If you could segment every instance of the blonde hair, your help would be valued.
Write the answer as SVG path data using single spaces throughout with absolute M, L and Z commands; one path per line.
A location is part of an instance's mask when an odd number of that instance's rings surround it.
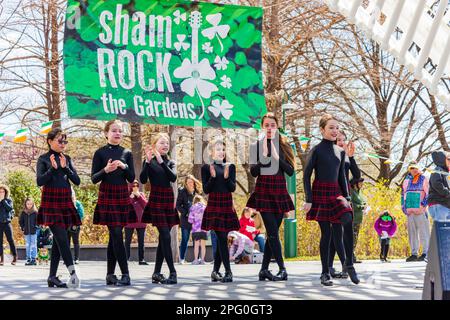
M 184 181 L 183 186 L 187 191 L 187 182 L 188 180 L 192 180 L 194 183 L 194 189 L 196 193 L 201 194 L 202 194 L 202 183 L 192 175 L 190 174 L 188 175 L 187 175 Z
M 164 138 L 168 140 L 168 141 L 170 145 L 170 138 L 168 134 L 163 132 L 160 132 L 153 136 L 152 135 L 151 142 L 151 146 L 154 147 L 155 147 L 156 143 L 162 138 Z
M 213 137 L 210 141 L 208 145 L 208 149 L 210 158 L 211 158 L 212 160 L 215 149 L 215 147 L 218 143 L 219 144 L 223 145 L 224 150 L 226 147 L 225 140 L 220 137 Z M 226 152 L 223 161 L 225 164 L 226 160 Z
M 249 207 L 245 207 L 242 211 L 241 213 L 241 217 L 244 217 L 244 213 L 247 212 L 248 212 L 252 213 L 253 209 Z
M 323 129 L 325 128 L 328 122 L 328 121 L 333 120 L 337 121 L 337 120 L 333 115 L 329 114 L 324 114 L 320 119 L 319 123 L 319 127 Z M 344 134 L 345 136 L 345 133 Z
M 195 195 L 197 196 L 194 196 L 193 200 L 193 204 L 200 203 L 198 202 L 205 204 L 206 206 L 206 202 L 204 198 L 200 195 Z
M 0 189 L 3 189 L 5 192 L 5 199 L 9 197 L 10 193 L 10 190 L 8 186 L 3 184 L 0 184 Z
M 33 199 L 34 198 L 28 197 L 27 197 L 24 202 L 24 207 L 23 211 L 27 213 L 33 212 L 37 211 L 37 208 Z M 28 209 L 26 204 L 27 204 L 28 201 L 31 201 L 33 205 L 31 209 Z

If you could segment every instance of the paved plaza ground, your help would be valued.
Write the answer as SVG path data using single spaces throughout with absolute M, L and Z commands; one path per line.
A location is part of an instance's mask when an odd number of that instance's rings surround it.
M 178 276 L 178 285 L 168 286 L 151 284 L 151 277 L 154 265 L 141 266 L 134 262 L 129 262 L 132 286 L 124 288 L 105 286 L 106 262 L 81 261 L 78 267 L 81 280 L 81 289 L 68 289 L 48 288 L 46 284 L 48 273 L 48 266 L 24 266 L 24 261 L 20 261 L 15 267 L 9 264 L 0 267 L 0 300 L 10 299 L 15 300 L 50 300 L 55 299 L 118 300 L 197 300 L 201 299 L 212 300 L 284 299 L 321 300 L 408 300 L 421 299 L 424 273 L 426 264 L 422 262 L 407 263 L 402 260 L 395 260 L 389 263 L 371 260 L 356 265 L 361 281 L 360 285 L 355 285 L 348 280 L 335 280 L 335 285 L 331 287 L 321 287 L 319 278 L 321 269 L 319 261 L 286 262 L 289 278 L 288 282 L 259 282 L 256 276 L 261 265 L 231 265 L 235 281 L 229 284 L 211 283 L 209 276 L 212 270 L 212 265 L 176 265 Z M 65 282 L 68 277 L 67 268 L 61 264 L 58 272 Z M 167 275 L 168 271 L 164 265 L 163 272 Z M 276 271 L 276 264 L 270 266 Z

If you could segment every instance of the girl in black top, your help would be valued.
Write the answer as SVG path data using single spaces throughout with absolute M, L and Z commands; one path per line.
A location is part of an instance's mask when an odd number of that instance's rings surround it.
M 42 187 L 42 198 L 37 217 L 37 224 L 49 226 L 53 234 L 53 241 L 51 255 L 50 271 L 48 282 L 48 287 L 79 287 L 79 283 L 69 245 L 67 234 L 67 229 L 74 225 L 81 225 L 81 221 L 71 197 L 72 193 L 71 182 L 76 185 L 80 185 L 80 179 L 69 156 L 63 153 L 67 143 L 67 137 L 59 127 L 50 131 L 47 136 L 47 141 L 50 151 L 40 156 L 37 163 L 37 186 Z M 59 280 L 56 275 L 61 255 L 71 275 L 67 285 Z
M 191 232 L 192 226 L 189 222 L 188 219 L 190 207 L 192 206 L 193 198 L 197 195 L 202 195 L 202 186 L 200 182 L 192 175 L 188 175 L 185 179 L 184 186 L 178 190 L 177 202 L 176 203 L 176 208 L 180 214 L 181 230 L 180 256 L 180 263 L 183 264 L 185 263 L 185 255 L 187 250 L 189 238 Z
M 127 286 L 131 284 L 128 267 L 126 252 L 123 239 L 123 228 L 129 223 L 137 222 L 136 214 L 129 195 L 128 184 L 134 181 L 135 177 L 133 161 L 133 157 L 131 151 L 120 146 L 123 138 L 123 125 L 121 121 L 117 120 L 112 120 L 106 123 L 104 131 L 108 143 L 95 152 L 93 159 L 91 175 L 91 179 L 94 184 L 101 182 L 99 190 L 98 202 L 95 208 L 93 223 L 107 226 L 109 231 L 109 239 L 107 251 L 107 268 L 106 285 Z M 120 266 L 122 276 L 120 280 L 114 275 L 116 263 Z
M 345 132 L 341 130 L 338 134 L 336 142 L 337 146 L 343 148 L 345 152 L 345 167 L 344 169 L 347 183 L 349 186 L 350 176 L 350 171 L 352 174 L 352 178 L 357 179 L 361 178 L 361 173 L 354 158 L 355 147 L 353 142 L 351 140 L 347 145 L 346 140 L 347 138 Z M 352 263 L 356 263 L 356 258 L 354 254 L 354 235 L 353 224 L 351 220 L 343 224 L 343 240 L 346 257 L 352 257 Z M 336 278 L 347 278 L 348 276 L 346 272 L 337 273 L 333 267 L 334 258 L 336 253 L 336 251 L 333 240 L 330 244 L 329 262 L 330 272 L 331 277 Z M 350 185 L 347 189 L 350 190 Z
M 151 223 L 159 230 L 159 240 L 156 257 L 155 267 L 152 279 L 152 283 L 173 284 L 177 284 L 177 274 L 174 265 L 171 246 L 171 238 L 170 231 L 172 227 L 179 224 L 179 217 L 175 207 L 174 193 L 171 184 L 175 182 L 177 178 L 175 162 L 169 159 L 168 155 L 170 143 L 170 137 L 165 133 L 159 133 L 152 139 L 152 146 L 146 146 L 145 150 L 146 158 L 144 161 L 140 178 L 141 183 L 145 184 L 150 179 L 151 190 L 148 202 L 143 212 L 142 222 Z M 169 278 L 166 279 L 161 273 L 162 262 L 165 259 L 170 271 Z
M 321 284 L 328 286 L 333 284 L 330 279 L 329 268 L 329 254 L 331 235 L 331 228 L 334 229 L 332 233 L 334 244 L 342 264 L 344 270 L 348 272 L 353 283 L 359 283 L 355 270 L 352 264 L 352 257 L 346 258 L 343 245 L 343 232 L 342 225 L 352 220 L 352 209 L 349 202 L 350 200 L 345 172 L 345 151 L 334 143 L 338 134 L 338 123 L 333 116 L 326 114 L 320 119 L 320 128 L 323 138 L 321 142 L 310 151 L 304 171 L 304 188 L 306 196 L 304 209 L 307 214 L 307 220 L 317 220 L 321 230 L 320 251 L 322 266 Z M 311 190 L 311 176 L 315 170 L 315 179 Z
M 218 246 L 214 259 L 214 267 L 211 276 L 212 281 L 232 282 L 233 276 L 231 271 L 227 241 L 228 232 L 239 230 L 240 226 L 235 209 L 233 205 L 232 193 L 236 188 L 236 169 L 234 164 L 226 163 L 225 146 L 222 140 L 216 139 L 209 143 L 210 154 L 212 162 L 211 164 L 204 164 L 201 169 L 202 182 L 204 193 L 208 195 L 208 202 L 204 212 L 201 229 L 206 231 L 210 230 L 214 230 L 217 236 Z M 225 274 L 223 277 L 219 272 L 222 261 L 225 268 Z
M 282 255 L 282 251 L 279 236 L 279 230 L 283 218 L 285 214 L 294 209 L 294 205 L 288 192 L 285 178 L 285 174 L 292 176 L 294 172 L 294 155 L 291 147 L 284 137 L 280 139 L 278 128 L 278 121 L 273 113 L 268 113 L 261 119 L 261 125 L 265 133 L 265 137 L 251 146 L 250 153 L 251 172 L 252 176 L 257 177 L 255 188 L 248 201 L 247 206 L 255 209 L 261 213 L 267 232 L 267 237 L 268 241 L 265 247 L 263 260 L 259 277 L 260 282 L 266 279 L 272 281 L 278 281 L 287 280 L 287 274 Z M 279 273 L 275 276 L 268 270 L 271 257 L 274 256 L 279 267 Z

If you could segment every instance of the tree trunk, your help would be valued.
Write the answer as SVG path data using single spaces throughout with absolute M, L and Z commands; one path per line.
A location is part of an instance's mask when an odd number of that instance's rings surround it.
M 136 178 L 137 180 L 142 170 L 143 155 L 142 150 L 142 135 L 141 124 L 139 123 L 132 123 L 130 124 L 131 130 L 131 148 L 133 156 L 133 161 L 134 163 L 135 173 Z

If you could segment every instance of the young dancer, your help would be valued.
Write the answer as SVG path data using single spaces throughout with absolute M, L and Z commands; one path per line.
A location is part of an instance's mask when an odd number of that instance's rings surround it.
M 215 254 L 213 271 L 211 275 L 211 279 L 214 283 L 218 281 L 225 282 L 233 282 L 233 276 L 231 271 L 227 241 L 228 232 L 239 230 L 240 225 L 233 204 L 232 194 L 236 188 L 236 169 L 234 164 L 226 163 L 225 147 L 224 142 L 219 139 L 215 139 L 209 143 L 210 156 L 212 161 L 212 164 L 204 164 L 201 169 L 201 173 L 204 193 L 208 195 L 208 202 L 203 216 L 202 227 L 203 230 L 214 230 L 217 237 L 217 249 Z M 222 262 L 225 268 L 225 274 L 224 276 L 219 272 Z
M 345 175 L 345 151 L 335 144 L 338 135 L 339 129 L 338 123 L 333 116 L 326 114 L 320 120 L 319 126 L 323 137 L 322 141 L 311 150 L 308 157 L 304 172 L 304 188 L 306 195 L 304 209 L 307 214 L 307 220 L 314 220 L 318 222 L 321 230 L 320 252 L 322 267 L 321 283 L 326 286 L 331 286 L 332 284 L 329 267 L 329 255 L 331 236 L 343 267 L 343 271 L 348 272 L 352 281 L 356 284 L 360 283 L 353 265 L 352 256 L 346 257 L 343 240 L 343 225 L 352 221 L 352 211 L 347 181 Z M 315 172 L 315 179 L 311 189 L 311 177 L 314 170 Z
M 128 266 L 126 252 L 123 239 L 123 228 L 129 223 L 136 222 L 136 214 L 132 205 L 129 194 L 128 183 L 133 182 L 135 177 L 132 152 L 119 145 L 123 139 L 123 123 L 119 120 L 112 120 L 107 122 L 104 129 L 104 133 L 107 140 L 107 144 L 96 151 L 93 158 L 91 179 L 94 184 L 101 182 L 99 192 L 98 201 L 94 213 L 93 224 L 107 225 L 109 233 L 109 238 L 107 252 L 107 268 L 106 285 L 129 286 L 131 283 Z M 115 275 L 116 262 L 120 267 L 122 275 L 120 281 Z
M 284 263 L 279 235 L 279 229 L 285 214 L 294 209 L 294 205 L 288 192 L 285 178 L 285 174 L 292 176 L 294 172 L 295 163 L 293 151 L 286 138 L 280 136 L 278 130 L 278 120 L 273 113 L 268 113 L 262 118 L 261 125 L 265 133 L 264 138 L 252 145 L 250 150 L 251 172 L 252 176 L 257 177 L 255 188 L 247 203 L 247 207 L 253 208 L 261 213 L 267 233 L 267 242 L 265 245 L 263 261 L 259 275 L 259 280 L 263 281 L 267 279 L 271 281 L 287 281 L 288 275 Z M 269 270 L 269 266 L 272 256 L 274 256 L 279 268 L 279 271 L 275 277 Z
M 59 128 L 55 128 L 50 131 L 47 136 L 47 143 L 49 147 L 49 151 L 39 157 L 37 164 L 37 185 L 42 188 L 42 197 L 41 204 L 38 211 L 37 220 L 38 225 L 44 225 L 49 226 L 53 236 L 53 242 L 51 252 L 50 273 L 47 281 L 49 287 L 79 287 L 79 279 L 76 273 L 72 256 L 70 250 L 67 232 L 68 227 L 81 225 L 81 221 L 72 200 L 72 195 L 71 182 L 76 185 L 80 185 L 80 179 L 69 156 L 63 153 L 68 142 L 66 134 Z M 56 275 L 61 256 L 70 274 L 70 279 L 68 284 L 62 282 Z
M 151 189 L 148 202 L 143 212 L 142 222 L 147 223 L 151 223 L 158 229 L 159 235 L 159 239 L 154 272 L 152 278 L 152 283 L 171 284 L 177 284 L 177 274 L 174 265 L 171 246 L 171 238 L 170 231 L 172 227 L 180 223 L 180 219 L 175 207 L 174 192 L 171 183 L 175 182 L 177 178 L 175 162 L 170 159 L 168 155 L 170 144 L 170 139 L 167 133 L 158 133 L 152 140 L 151 146 L 146 146 L 145 151 L 146 158 L 144 161 L 140 178 L 141 183 L 145 184 L 150 179 Z M 167 279 L 161 274 L 161 270 L 164 259 L 166 260 L 170 273 Z

